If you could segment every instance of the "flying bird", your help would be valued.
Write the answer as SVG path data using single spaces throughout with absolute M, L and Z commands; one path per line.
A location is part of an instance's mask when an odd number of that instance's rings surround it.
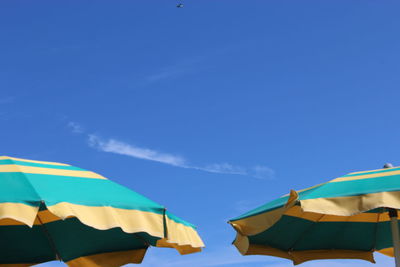
M 181 3 L 179 3 L 178 5 L 177 3 L 177 8 L 183 8 L 185 6 Z

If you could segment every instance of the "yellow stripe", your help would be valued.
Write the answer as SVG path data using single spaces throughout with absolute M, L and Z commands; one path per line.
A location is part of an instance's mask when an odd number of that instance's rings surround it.
M 296 251 L 290 252 L 291 257 L 292 256 L 294 264 L 297 265 L 311 260 L 332 259 L 358 259 L 367 261 L 375 264 L 374 256 L 372 251 L 345 250 L 338 250 L 332 249 L 334 250 L 316 250 L 300 251 Z
M 65 166 L 69 166 L 71 165 L 61 163 L 53 162 L 39 161 L 24 159 L 11 157 L 5 156 L 0 156 L 0 160 L 8 159 L 21 161 L 35 163 L 45 164 L 52 165 Z
M 27 166 L 13 165 L 0 165 L 0 172 L 22 172 L 26 173 L 39 174 L 56 175 L 61 176 L 78 177 L 89 178 L 106 179 L 106 178 L 100 175 L 93 172 L 88 171 L 72 170 L 52 169 L 48 168 L 36 167 Z
M 173 220 L 168 218 L 168 216 L 166 216 L 166 223 L 168 235 L 168 239 L 167 242 L 170 243 L 175 243 L 180 246 L 190 245 L 191 246 L 195 248 L 199 248 L 204 247 L 204 244 L 200 237 L 195 229 L 189 226 L 183 225 L 185 224 L 178 223 Z
M 107 230 L 116 227 L 120 227 L 124 232 L 129 233 L 145 232 L 155 237 L 163 238 L 164 234 L 163 215 L 145 211 L 121 209 L 110 207 L 97 207 L 85 206 L 63 202 L 52 206 L 47 207 L 49 211 L 59 218 L 64 219 L 71 217 L 76 217 L 84 224 L 100 230 Z
M 0 203 L 0 225 L 38 225 L 72 217 L 76 217 L 84 224 L 100 230 L 105 230 L 117 227 L 120 227 L 124 232 L 129 233 L 145 232 L 155 237 L 164 238 L 164 219 L 163 215 L 154 213 L 135 210 L 129 210 L 110 207 L 94 207 L 79 205 L 64 202 L 51 206 L 47 206 L 48 210 L 38 212 L 38 207 L 33 207 L 17 203 Z M 164 247 L 169 247 L 177 249 L 181 254 L 185 254 L 199 252 L 204 245 L 197 233 L 193 228 L 174 221 L 166 217 L 166 225 L 168 233 L 168 239 L 164 239 L 157 244 L 157 246 Z M 80 262 L 85 262 L 91 258 L 83 257 L 86 258 L 75 262 L 78 267 Z M 92 265 L 95 266 L 103 266 L 101 265 Z
M 285 206 L 281 208 L 275 210 L 249 217 L 235 221 L 229 222 L 235 230 L 244 235 L 254 235 L 262 232 L 269 228 L 277 222 L 282 216 L 286 210 Z
M 312 260 L 325 259 L 359 259 L 369 261 L 375 263 L 373 256 L 373 252 L 371 251 L 343 250 L 337 250 L 333 249 L 327 250 L 318 250 L 296 251 L 286 251 L 278 249 L 273 247 L 255 244 L 249 244 L 248 238 L 245 236 L 243 236 L 238 233 L 235 240 L 234 244 L 239 251 L 243 255 L 262 255 L 273 256 L 287 259 L 292 260 L 295 265 L 308 261 Z
M 375 174 L 351 177 L 342 177 L 336 178 L 327 182 L 318 184 L 310 187 L 299 190 L 296 190 L 297 193 L 299 193 L 310 190 L 314 188 L 319 187 L 325 184 L 327 184 L 333 182 L 338 182 L 356 180 L 370 178 L 375 178 L 385 176 L 395 175 L 400 174 L 400 171 L 397 172 L 399 173 L 391 172 L 386 172 L 385 175 L 380 174 L 380 175 Z M 282 197 L 284 197 L 290 194 L 287 194 Z M 395 174 L 390 174 L 393 173 Z
M 285 206 L 277 209 L 246 218 L 235 221 L 229 222 L 236 231 L 243 235 L 254 235 L 262 232 L 266 230 L 275 224 L 282 216 L 286 211 L 290 209 L 295 205 L 298 198 L 297 191 L 291 190 L 289 199 Z
M 394 191 L 390 192 L 384 192 L 361 195 L 357 196 L 345 197 L 325 198 L 321 198 L 304 200 L 300 200 L 301 206 L 303 211 L 310 212 L 333 215 L 342 216 L 349 216 L 378 208 L 384 207 L 389 208 L 400 209 L 400 191 Z
M 268 246 L 259 245 L 253 244 L 251 244 L 244 255 L 265 255 L 272 256 L 289 259 L 289 260 L 293 260 L 291 255 L 286 251 L 285 251 Z
M 37 225 L 49 223 L 61 220 L 62 219 L 58 217 L 54 215 L 54 214 L 47 210 L 44 210 L 39 212 L 35 221 L 35 226 L 37 223 Z M 70 217 L 72 217 L 71 215 Z
M 297 206 L 293 205 L 284 207 L 236 221 L 230 223 L 238 233 L 244 236 L 254 235 L 262 232 L 266 230 L 276 223 L 283 215 L 296 217 L 315 222 L 369 222 L 373 223 L 390 221 L 388 212 L 380 213 L 363 213 L 380 207 L 388 207 L 400 209 L 400 192 L 382 192 L 360 196 L 320 199 L 301 200 L 301 206 Z M 292 192 L 291 202 L 295 204 L 296 200 Z
M 47 206 L 48 210 L 56 216 L 63 219 L 71 216 L 76 217 L 83 223 L 96 229 L 103 230 L 119 227 L 126 233 L 130 233 L 145 232 L 155 237 L 164 238 L 164 220 L 163 215 L 154 213 L 135 210 L 129 210 L 110 207 L 94 207 L 72 204 L 64 202 L 51 206 Z M 197 233 L 193 228 L 176 222 L 166 217 L 166 225 L 168 233 L 168 239 L 156 244 L 161 247 L 169 247 L 177 249 L 182 254 L 186 254 L 200 251 L 204 245 Z
M 19 203 L 0 203 L 0 220 L 3 219 L 10 219 L 21 222 L 31 227 L 34 223 L 39 207 L 34 207 L 27 205 Z
M 378 169 L 363 171 L 361 171 L 349 173 L 349 175 L 364 174 L 362 173 L 376 172 L 384 170 L 388 170 L 389 169 L 384 169 L 380 168 L 382 169 Z M 393 168 L 398 168 L 398 166 L 397 166 Z
M 10 215 L 2 215 L 7 217 L 6 218 L 0 219 L 0 226 L 23 225 L 27 225 L 27 223 L 22 222 L 24 221 L 20 221 L 17 219 L 12 219 L 15 218 L 20 218 L 21 220 L 21 215 L 17 216 L 15 216 L 15 211 L 20 212 L 29 213 L 29 211 L 25 209 L 25 206 L 23 211 L 18 211 L 19 208 L 20 210 L 20 205 L 24 205 L 22 204 L 17 204 L 18 206 L 14 205 L 12 202 L 11 207 L 11 211 L 5 212 L 9 214 Z M 47 210 L 43 210 L 38 213 L 35 217 L 33 225 L 39 225 L 56 221 L 61 220 L 61 219 L 53 214 Z M 33 210 L 29 216 L 34 216 L 34 212 L 37 210 L 36 208 L 30 209 L 30 206 L 27 206 L 29 210 Z M 2 206 L 4 203 L 1 204 L 0 205 L 0 213 L 3 209 L 4 211 L 4 205 L 2 210 Z M 29 220 L 31 219 L 27 219 L 25 221 Z
M 6 218 L 4 219 L 0 219 L 0 226 L 9 226 L 14 225 L 12 226 L 19 225 L 27 225 L 23 223 L 15 220 L 13 219 Z
M 87 256 L 81 257 L 67 262 L 68 267 L 83 267 L 81 266 L 90 267 L 119 267 L 131 263 L 137 264 L 141 263 L 145 255 L 147 249 L 139 249 L 133 250 L 126 251 L 105 253 Z
M 334 250 L 336 249 L 328 250 L 318 250 L 296 251 L 285 251 L 277 249 L 272 247 L 260 245 L 251 244 L 248 249 L 246 255 L 263 255 L 274 256 L 288 259 L 292 260 L 294 265 L 297 265 L 311 260 L 332 259 L 356 259 L 365 260 L 375 264 L 375 262 L 372 251 L 343 250 Z
M 328 215 L 319 213 L 309 212 L 304 212 L 300 206 L 295 206 L 287 211 L 284 215 L 296 217 L 315 222 L 371 222 L 375 223 L 381 221 L 389 221 L 390 219 L 386 213 L 386 215 L 378 213 L 362 213 L 351 216 L 342 216 Z
M 346 177 L 340 177 L 335 179 L 329 182 L 338 182 L 347 181 L 358 180 L 362 179 L 375 178 L 389 176 L 398 175 L 400 174 L 400 170 L 396 170 L 398 171 L 385 172 L 381 173 L 369 174 L 356 176 Z
M 237 231 L 236 237 L 233 243 L 241 254 L 243 255 L 247 255 L 248 250 L 250 245 L 248 237 L 243 235 L 238 232 Z
M 176 222 L 170 219 L 166 215 L 166 222 L 168 235 L 167 237 L 157 241 L 157 247 L 166 247 L 175 248 L 182 255 L 198 252 L 200 252 L 202 247 L 205 247 L 203 242 L 197 233 L 196 230 L 191 227 Z
M 349 181 L 356 180 L 372 178 L 375 178 L 388 176 L 399 175 L 400 173 L 400 169 L 395 171 L 380 173 L 370 174 L 355 176 L 347 177 L 339 177 L 324 183 L 322 183 L 303 189 L 299 190 L 295 190 L 299 193 L 315 188 L 328 183 L 335 182 Z M 379 170 L 374 170 L 359 172 L 349 173 L 352 174 L 360 174 L 368 172 L 378 171 L 383 169 L 377 169 Z M 290 195 L 288 194 L 285 195 L 281 197 L 284 197 Z
M 380 250 L 376 251 L 387 256 L 394 257 L 394 252 L 393 247 L 389 247 L 391 248 L 387 248 Z
M 164 222 L 163 215 L 150 212 L 122 209 L 110 207 L 94 207 L 79 205 L 64 202 L 51 206 L 47 206 L 48 210 L 40 211 L 37 218 L 38 207 L 33 207 L 22 204 L 8 203 L 4 203 L 0 204 L 0 225 L 38 225 L 55 221 L 72 217 L 76 217 L 84 224 L 100 230 L 105 230 L 117 227 L 120 227 L 124 232 L 129 233 L 145 232 L 155 237 L 164 238 Z M 183 254 L 195 252 L 199 251 L 204 245 L 197 233 L 193 228 L 173 221 L 166 217 L 168 233 L 168 239 L 163 246 L 173 247 Z
M 285 211 L 283 215 L 295 217 L 315 222 L 367 222 L 371 223 L 384 222 L 390 221 L 390 218 L 388 212 L 380 213 L 362 213 L 356 214 L 352 216 L 341 216 L 324 214 L 312 212 L 306 212 L 299 206 L 293 206 L 293 207 Z M 255 219 L 249 221 L 248 218 L 238 221 L 232 222 L 231 224 L 244 235 L 253 235 L 264 231 L 270 227 L 271 223 L 263 222 L 263 216 L 268 216 L 273 221 L 277 222 L 275 214 L 270 212 L 263 214 L 254 216 Z M 283 209 L 275 210 L 275 212 L 282 213 Z M 400 219 L 400 213 L 398 218 Z
M 171 243 L 165 238 L 158 240 L 156 245 L 157 247 L 172 248 L 176 249 L 181 255 L 183 255 L 200 252 L 202 251 L 202 248 L 200 247 L 193 247 L 190 245 L 179 245 L 175 243 Z
M 351 216 L 343 216 L 331 215 L 313 212 L 306 212 L 299 206 L 294 206 L 290 208 L 282 208 L 240 220 L 229 223 L 240 233 L 247 236 L 254 235 L 262 232 L 266 230 L 276 223 L 283 215 L 295 217 L 315 222 L 369 222 L 374 223 L 381 222 L 390 221 L 389 217 L 388 212 L 382 213 L 361 213 Z M 399 217 L 400 220 L 400 214 Z

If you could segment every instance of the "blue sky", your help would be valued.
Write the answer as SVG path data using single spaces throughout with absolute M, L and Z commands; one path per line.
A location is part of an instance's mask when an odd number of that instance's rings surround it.
M 151 248 L 142 266 L 291 266 L 291 262 L 270 257 L 243 257 L 230 245 L 235 233 L 226 223 L 228 219 L 289 192 L 323 182 L 352 171 L 380 168 L 387 161 L 399 166 L 400 129 L 395 122 L 399 118 L 400 44 L 398 9 L 400 5 L 398 1 L 293 1 L 182 0 L 184 8 L 176 8 L 177 0 L 96 1 L 25 1 L 13 0 L 0 2 L 0 132 L 1 154 L 32 159 L 63 162 L 98 172 L 168 207 L 170 211 L 196 225 L 207 247 L 202 254 L 182 256 L 171 250 Z M 361 261 L 330 261 L 329 266 L 365 266 Z M 378 256 L 378 266 L 386 266 L 392 259 Z M 303 266 L 321 266 L 321 262 L 312 262 Z M 62 266 L 53 263 L 40 266 Z

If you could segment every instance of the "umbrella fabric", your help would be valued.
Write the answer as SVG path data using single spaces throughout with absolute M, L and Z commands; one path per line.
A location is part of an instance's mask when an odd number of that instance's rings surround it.
M 376 251 L 393 257 L 393 249 L 390 225 L 390 219 L 386 208 L 400 209 L 400 167 L 352 173 L 318 185 L 297 192 L 292 190 L 291 193 L 259 207 L 229 221 L 237 233 L 234 244 L 242 255 L 270 255 L 290 259 L 296 264 L 315 259 L 361 259 L 374 262 L 373 252 Z
M 162 206 L 129 189 L 111 181 L 98 174 L 65 164 L 21 159 L 2 156 L 0 162 L 0 267 L 23 267 L 54 260 L 62 260 L 72 267 L 116 267 L 129 263 L 141 263 L 148 246 L 176 248 L 182 255 L 200 251 L 204 245 L 197 233 L 195 226 L 171 214 Z

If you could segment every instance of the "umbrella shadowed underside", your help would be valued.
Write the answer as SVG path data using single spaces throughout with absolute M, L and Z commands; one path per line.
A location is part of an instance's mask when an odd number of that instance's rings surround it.
M 0 242 L 0 267 L 23 267 L 54 260 L 64 261 L 71 267 L 85 266 L 90 267 L 117 267 L 130 263 L 141 263 L 149 246 L 175 248 L 181 254 L 199 252 L 204 245 L 197 233 L 195 226 L 171 214 L 162 206 L 129 189 L 115 183 L 95 173 L 65 164 L 49 162 L 41 162 L 2 156 L 0 160 L 0 235 L 2 242 Z
M 292 190 L 290 194 L 277 199 L 229 221 L 237 233 L 234 244 L 242 255 L 268 255 L 291 259 L 295 265 L 309 260 L 324 259 L 361 259 L 374 263 L 373 252 L 378 252 L 394 257 L 391 226 L 391 219 L 389 215 L 389 209 L 400 209 L 400 168 L 395 168 L 352 173 L 322 184 L 296 192 Z

